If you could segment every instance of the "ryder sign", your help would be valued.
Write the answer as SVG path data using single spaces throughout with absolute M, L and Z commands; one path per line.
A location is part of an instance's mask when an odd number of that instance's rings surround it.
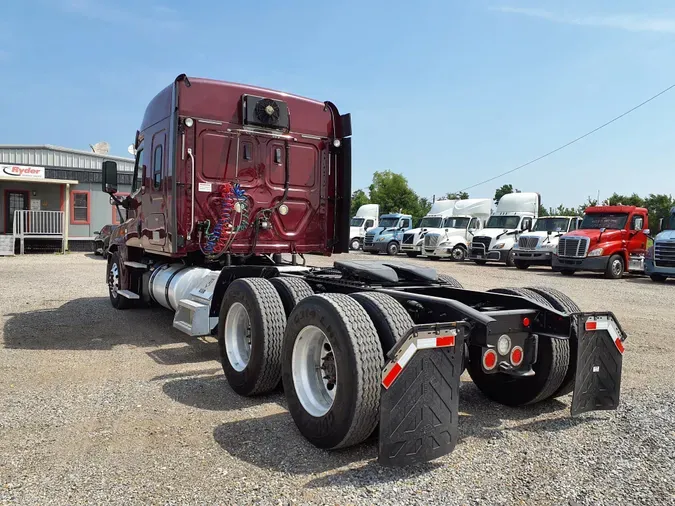
M 40 179 L 45 179 L 45 167 L 38 167 L 18 165 L 6 165 L 0 164 L 0 176 L 9 176 L 21 178 Z

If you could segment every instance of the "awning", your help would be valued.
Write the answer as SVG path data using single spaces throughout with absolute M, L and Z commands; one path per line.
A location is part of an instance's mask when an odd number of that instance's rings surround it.
M 0 176 L 0 182 L 7 182 L 36 183 L 63 184 L 67 184 L 76 185 L 80 182 L 76 180 L 48 179 L 48 178 L 41 179 L 35 178 L 26 178 L 10 176 Z

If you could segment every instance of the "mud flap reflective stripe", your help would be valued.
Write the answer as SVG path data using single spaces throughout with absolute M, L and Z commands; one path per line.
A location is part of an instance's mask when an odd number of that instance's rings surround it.
M 402 341 L 395 354 L 383 369 L 381 390 L 379 436 L 379 463 L 386 466 L 403 466 L 431 460 L 449 453 L 454 449 L 457 439 L 459 385 L 463 367 L 463 356 L 465 329 L 464 323 L 446 323 L 415 326 Z
M 572 417 L 588 411 L 599 410 L 612 410 L 617 408 L 619 403 L 622 366 L 622 360 L 624 349 L 623 342 L 626 337 L 612 313 L 580 313 L 576 319 L 578 343 L 577 368 L 571 410 Z

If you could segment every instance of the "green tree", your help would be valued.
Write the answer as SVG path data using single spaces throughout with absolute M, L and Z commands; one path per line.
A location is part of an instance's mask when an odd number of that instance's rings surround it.
M 462 200 L 469 199 L 469 193 L 462 191 L 461 192 L 457 192 L 449 193 L 444 197 L 445 199 L 454 200 Z
M 370 202 L 369 198 L 363 190 L 359 189 L 355 190 L 351 197 L 351 205 L 350 209 L 351 215 L 349 216 L 355 216 L 358 210 L 362 205 L 369 204 Z
M 381 213 L 395 213 L 400 212 L 413 215 L 418 214 L 420 208 L 418 195 L 410 188 L 407 179 L 402 175 L 388 171 L 374 172 L 372 184 L 369 186 L 370 200 L 373 203 L 379 204 Z
M 584 212 L 587 207 L 590 207 L 598 205 L 598 203 L 597 199 L 592 199 L 591 197 L 587 197 L 587 199 L 585 203 L 578 206 L 576 214 L 580 215 L 578 216 L 583 216 Z
M 514 189 L 512 185 L 510 184 L 506 184 L 496 190 L 495 193 L 494 200 L 495 204 L 498 204 L 499 200 L 505 195 L 511 193 L 517 193 L 521 191 L 517 189 Z
M 644 199 L 635 193 L 630 196 L 621 195 L 614 193 L 604 202 L 608 205 L 620 205 L 633 206 L 644 207 L 645 202 Z
M 547 209 L 542 205 L 540 203 L 539 207 L 538 216 L 540 217 L 544 217 L 549 215 L 549 213 Z
M 652 233 L 655 234 L 659 231 L 659 222 L 662 217 L 664 220 L 664 227 L 668 222 L 671 208 L 675 207 L 675 201 L 671 195 L 659 194 L 651 194 L 644 199 L 644 206 L 649 210 L 648 221 L 648 225 Z
M 561 203 L 558 207 L 554 208 L 553 207 L 549 208 L 549 215 L 554 216 L 575 216 L 580 214 L 578 208 L 573 208 L 567 207 L 562 204 Z

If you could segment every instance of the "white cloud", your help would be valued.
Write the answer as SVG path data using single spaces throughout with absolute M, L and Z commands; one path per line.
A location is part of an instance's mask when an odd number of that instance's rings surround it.
M 544 19 L 553 22 L 584 26 L 604 27 L 636 32 L 646 32 L 675 33 L 675 18 L 663 17 L 656 17 L 638 14 L 622 14 L 598 16 L 582 16 L 580 17 L 554 13 L 546 10 L 534 8 L 524 8 L 505 6 L 491 8 L 493 10 L 509 14 L 514 14 Z

